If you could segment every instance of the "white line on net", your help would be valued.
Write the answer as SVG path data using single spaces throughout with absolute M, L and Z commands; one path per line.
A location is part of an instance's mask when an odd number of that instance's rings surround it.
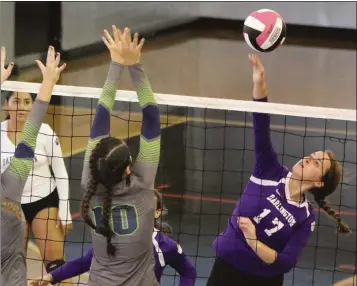
M 203 108 L 232 111 L 255 112 L 283 115 L 311 118 L 319 118 L 340 120 L 349 121 L 356 121 L 356 110 L 318 107 L 295 105 L 272 103 L 264 103 L 258 102 L 237 100 L 214 98 L 197 97 L 156 93 L 157 100 L 160 105 L 178 106 L 183 107 Z M 53 95 L 81 98 L 99 98 L 102 88 L 82 87 L 74 86 L 56 85 L 53 91 Z M 38 93 L 40 84 L 36 83 L 21 82 L 15 81 L 7 81 L 0 86 L 2 90 L 22 92 Z M 138 102 L 137 96 L 134 91 L 118 90 L 116 97 L 116 101 L 133 102 Z

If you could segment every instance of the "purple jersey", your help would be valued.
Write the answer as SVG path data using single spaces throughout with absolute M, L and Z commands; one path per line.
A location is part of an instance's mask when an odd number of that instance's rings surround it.
M 164 269 L 166 265 L 169 265 L 177 271 L 180 275 L 180 286 L 194 286 L 196 275 L 196 271 L 194 267 L 185 255 L 179 245 L 171 239 L 159 231 L 155 230 L 153 234 L 153 245 L 155 261 L 155 273 L 158 283 L 160 280 Z M 52 284 L 55 284 L 67 279 L 74 277 L 89 271 L 93 256 L 93 246 L 83 255 L 85 256 L 69 261 L 61 267 L 50 273 L 52 274 L 53 280 Z
M 218 257 L 230 264 L 242 272 L 249 275 L 264 276 L 276 276 L 289 272 L 295 265 L 314 228 L 315 222 L 312 208 L 305 197 L 301 204 L 290 200 L 289 183 L 291 172 L 281 165 L 271 143 L 270 134 L 270 116 L 266 114 L 253 113 L 253 121 L 255 141 L 255 165 L 253 173 L 234 209 L 232 216 L 229 218 L 227 227 L 224 232 L 220 234 L 214 242 L 214 248 Z M 257 239 L 271 248 L 277 251 L 277 257 L 274 263 L 269 265 L 262 261 L 248 245 L 242 232 L 237 224 L 237 216 L 249 217 L 256 227 Z M 260 101 L 267 101 L 266 98 Z
M 180 245 L 167 236 L 161 232 L 156 229 L 153 233 L 153 242 L 155 262 L 155 274 L 158 281 L 160 281 L 163 271 L 167 264 L 177 271 L 180 275 L 180 286 L 193 286 L 195 282 L 196 276 L 196 271 L 193 265 L 185 255 Z

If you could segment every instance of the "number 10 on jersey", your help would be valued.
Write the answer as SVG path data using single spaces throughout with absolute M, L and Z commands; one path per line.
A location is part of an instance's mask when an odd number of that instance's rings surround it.
M 113 206 L 111 209 L 110 224 L 114 233 L 118 235 L 132 235 L 137 229 L 139 225 L 137 211 L 135 206 L 129 205 L 123 205 L 119 206 Z M 95 206 L 92 210 L 95 220 L 96 226 L 99 226 L 102 220 L 103 216 L 103 206 Z M 99 233 L 96 231 L 97 235 Z

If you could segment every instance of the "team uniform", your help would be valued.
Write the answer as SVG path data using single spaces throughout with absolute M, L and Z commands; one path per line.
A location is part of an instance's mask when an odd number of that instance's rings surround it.
M 225 231 L 218 236 L 213 245 L 217 258 L 207 285 L 221 285 L 223 277 L 227 277 L 232 280 L 232 276 L 237 278 L 236 282 L 225 283 L 225 285 L 282 285 L 283 275 L 291 270 L 295 265 L 315 226 L 315 219 L 312 208 L 305 197 L 301 204 L 290 200 L 289 181 L 292 174 L 288 169 L 281 165 L 271 143 L 270 132 L 270 116 L 267 114 L 253 113 L 253 121 L 255 141 L 255 164 L 254 171 L 229 220 Z M 257 239 L 277 252 L 277 257 L 274 263 L 269 265 L 264 262 L 257 255 L 248 245 L 244 236 L 237 224 L 237 216 L 249 218 L 255 226 Z M 245 279 L 257 281 L 256 284 L 244 284 Z M 266 98 L 259 101 L 267 101 Z
M 152 236 L 152 242 L 155 260 L 155 275 L 158 282 L 160 282 L 162 274 L 167 264 L 168 265 L 175 269 L 180 275 L 180 286 L 193 286 L 196 278 L 196 270 L 189 260 L 183 252 L 181 247 L 177 243 L 161 232 L 155 229 Z M 93 248 L 91 247 L 84 255 L 84 256 L 68 262 L 64 265 L 52 272 L 51 273 L 53 279 L 52 284 L 58 283 L 66 279 L 77 276 L 89 271 L 92 259 L 93 259 Z
M 160 120 L 159 109 L 147 78 L 140 64 L 129 67 L 129 71 L 138 96 L 143 115 L 143 120 L 140 139 L 140 148 L 136 163 L 132 166 L 131 183 L 128 187 L 125 180 L 115 186 L 112 202 L 112 212 L 113 230 L 115 234 L 112 238 L 112 242 L 116 249 L 116 257 L 109 257 L 106 251 L 107 241 L 105 237 L 93 231 L 92 235 L 93 249 L 93 257 L 89 274 L 88 286 L 99 285 L 144 286 L 154 286 L 158 285 L 154 272 L 154 258 L 152 244 L 152 235 L 155 204 L 153 190 L 160 154 Z M 112 62 L 109 71 L 97 108 L 85 156 L 82 178 L 82 186 L 86 189 L 86 183 L 90 175 L 89 162 L 92 150 L 101 139 L 108 136 L 110 129 L 110 116 L 116 93 L 116 85 L 124 68 L 122 65 Z M 97 226 L 101 221 L 104 189 L 100 185 L 91 203 L 92 213 Z
M 48 106 L 48 104 L 39 100 L 36 100 L 32 110 L 25 124 L 20 142 L 16 148 L 14 155 L 10 162 L 9 166 L 5 170 L 1 170 L 1 185 L 0 189 L 1 193 L 1 285 L 12 286 L 26 286 L 27 282 L 26 263 L 24 245 L 24 238 L 25 222 L 21 206 L 21 198 L 23 189 L 31 169 L 36 144 L 36 140 L 40 127 Z
M 69 204 L 69 187 L 68 174 L 63 159 L 62 152 L 58 138 L 50 126 L 46 124 L 42 124 L 39 131 L 36 144 L 33 162 L 33 166 L 24 188 L 23 195 L 21 199 L 22 208 L 27 222 L 31 223 L 36 216 L 41 210 L 52 207 L 59 208 L 59 217 L 63 225 L 65 225 L 72 222 Z M 8 121 L 1 122 L 1 164 L 2 170 L 5 170 L 9 165 L 15 151 L 16 146 L 11 141 L 8 136 Z M 51 173 L 51 168 L 55 177 L 55 180 Z

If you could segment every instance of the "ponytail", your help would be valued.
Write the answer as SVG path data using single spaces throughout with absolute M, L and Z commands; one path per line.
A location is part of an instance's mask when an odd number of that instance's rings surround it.
M 97 190 L 98 186 L 98 181 L 96 180 L 92 177 L 90 177 L 88 183 L 86 191 L 83 198 L 81 202 L 81 213 L 82 217 L 86 224 L 88 224 L 91 228 L 95 230 L 96 228 L 89 214 L 90 202 L 92 198 L 95 194 Z
M 111 242 L 112 237 L 114 233 L 111 229 L 109 224 L 111 212 L 112 204 L 112 197 L 114 188 L 111 186 L 105 186 L 105 196 L 103 204 L 103 215 L 101 223 L 98 229 L 97 228 L 97 232 L 106 237 L 107 241 L 107 254 L 110 256 L 115 256 L 116 251 L 115 247 Z
M 339 214 L 337 214 L 335 210 L 331 207 L 328 204 L 324 199 L 319 199 L 315 200 L 319 207 L 323 209 L 328 215 L 332 217 L 336 220 L 338 225 L 337 226 L 338 233 L 342 234 L 346 234 L 351 233 L 351 229 L 349 227 L 342 219 Z

